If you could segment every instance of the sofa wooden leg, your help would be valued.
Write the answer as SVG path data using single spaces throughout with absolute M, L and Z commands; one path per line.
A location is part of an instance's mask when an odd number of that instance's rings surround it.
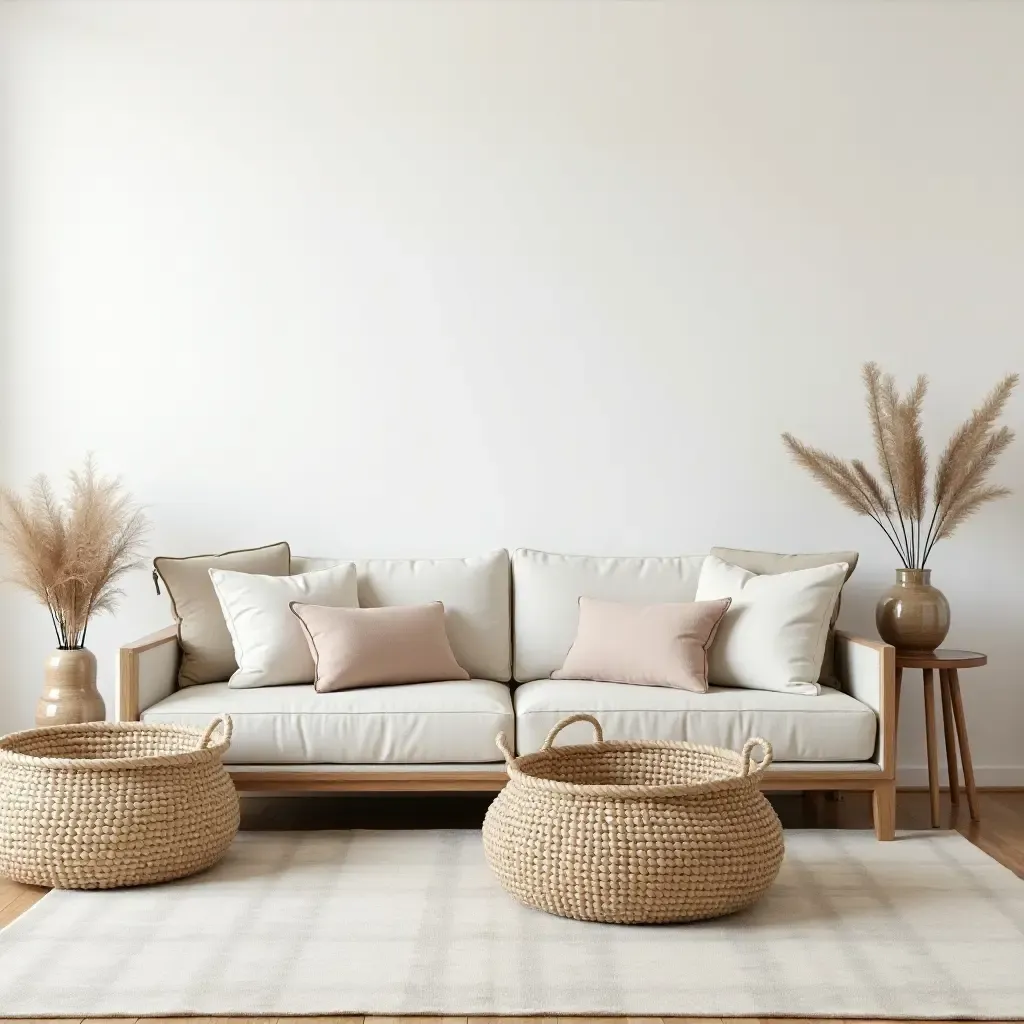
M 894 780 L 877 785 L 874 789 L 872 796 L 873 821 L 876 838 L 880 841 L 889 841 L 895 839 L 896 799 L 896 785 Z

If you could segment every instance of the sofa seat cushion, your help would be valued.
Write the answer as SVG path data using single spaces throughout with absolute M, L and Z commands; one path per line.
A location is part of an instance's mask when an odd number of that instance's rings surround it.
M 747 739 L 759 735 L 773 744 L 775 761 L 866 761 L 874 755 L 877 723 L 874 711 L 847 694 L 826 686 L 815 696 L 746 689 L 710 687 L 706 694 L 665 687 L 640 687 L 603 681 L 542 679 L 520 685 L 514 693 L 517 729 L 517 750 L 520 754 L 538 751 L 550 729 L 568 714 L 588 712 L 600 720 L 606 739 L 686 741 L 740 750 Z M 590 743 L 593 739 L 593 728 L 587 723 L 575 723 L 560 733 L 557 744 Z
M 311 685 L 248 689 L 229 688 L 226 682 L 201 685 L 179 690 L 141 713 L 144 723 L 172 723 L 204 728 L 214 716 L 225 713 L 233 717 L 233 739 L 224 760 L 229 764 L 259 764 L 492 763 L 501 760 L 494 737 L 503 730 L 510 739 L 514 734 L 514 721 L 509 686 L 489 680 L 473 679 L 387 686 L 318 694 Z

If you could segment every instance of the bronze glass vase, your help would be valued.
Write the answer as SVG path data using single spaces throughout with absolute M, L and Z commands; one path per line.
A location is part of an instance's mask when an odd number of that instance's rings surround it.
M 905 652 L 929 652 L 938 648 L 947 635 L 950 624 L 950 611 L 948 602 L 940 590 L 931 585 L 931 569 L 897 569 L 897 583 L 882 596 L 876 607 L 876 625 L 882 640 Z
M 46 659 L 44 671 L 44 688 L 36 707 L 35 724 L 40 727 L 99 721 L 105 720 L 105 706 L 96 684 L 96 659 L 92 652 L 84 648 L 55 649 Z

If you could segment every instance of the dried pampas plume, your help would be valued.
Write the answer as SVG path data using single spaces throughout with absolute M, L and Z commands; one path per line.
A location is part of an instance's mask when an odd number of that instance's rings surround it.
M 122 594 L 119 584 L 127 573 L 141 566 L 140 555 L 149 523 L 117 479 L 100 478 L 90 456 L 82 470 L 69 473 L 70 490 L 67 500 L 59 503 L 45 474 L 36 477 L 25 498 L 6 488 L 0 488 L 0 538 L 9 552 L 13 568 L 8 581 L 30 592 L 49 609 L 59 646 L 63 649 L 83 647 L 90 617 L 97 612 L 113 610 Z
M 945 539 L 982 506 L 1010 493 L 1008 489 L 985 483 L 996 462 L 1015 437 L 1012 430 L 996 424 L 1020 378 L 1012 373 L 999 382 L 965 423 L 956 430 L 939 458 L 932 487 L 932 512 L 928 515 L 928 457 L 922 434 L 921 414 L 929 381 L 920 375 L 906 396 L 901 397 L 891 374 L 883 374 L 875 362 L 865 363 L 862 373 L 866 401 L 881 477 L 874 476 L 861 460 L 846 460 L 804 444 L 787 432 L 781 438 L 795 460 L 851 510 L 870 517 L 879 525 L 907 568 L 923 568 L 937 540 Z

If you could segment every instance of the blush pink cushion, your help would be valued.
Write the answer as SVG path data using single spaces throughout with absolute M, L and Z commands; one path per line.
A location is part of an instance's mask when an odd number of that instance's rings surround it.
M 470 679 L 469 675 L 456 661 L 446 634 L 444 608 L 441 602 L 415 606 L 398 606 L 366 609 L 329 607 L 292 602 L 289 606 L 301 623 L 315 663 L 314 685 L 318 693 L 381 685 Z
M 696 692 L 707 692 L 708 649 L 731 602 L 730 598 L 701 602 L 642 605 L 605 601 L 581 597 L 579 601 L 579 620 L 576 638 L 561 669 L 551 673 L 555 679 L 579 679 L 680 688 Z

